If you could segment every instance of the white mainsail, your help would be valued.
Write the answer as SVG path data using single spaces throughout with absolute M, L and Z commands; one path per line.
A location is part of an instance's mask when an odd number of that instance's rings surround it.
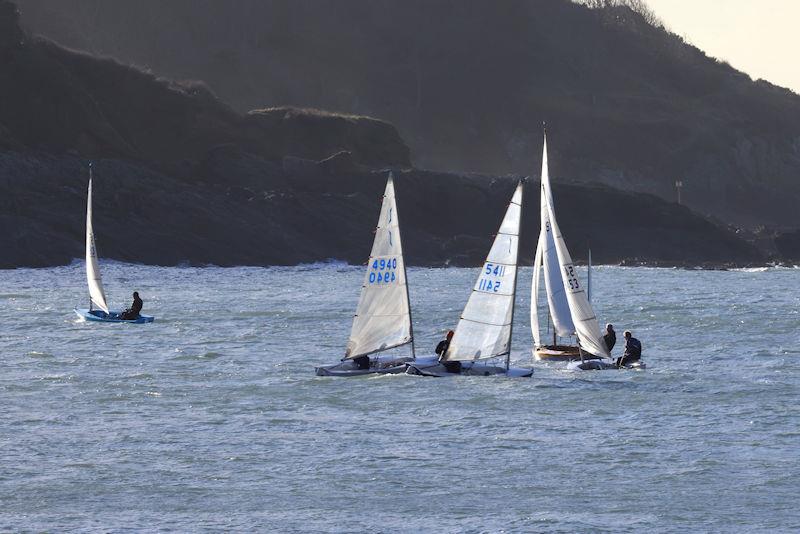
M 560 272 L 570 311 L 580 347 L 593 355 L 610 357 L 609 352 L 601 336 L 600 329 L 595 313 L 582 286 L 579 282 L 572 260 L 555 217 L 549 178 L 549 174 L 544 172 L 547 158 L 545 139 L 543 159 L 542 188 L 542 195 L 545 199 L 548 216 L 560 268 Z
M 567 337 L 573 335 L 575 328 L 571 315 L 564 284 L 561 275 L 561 270 L 550 220 L 551 216 L 548 207 L 554 205 L 548 184 L 548 193 L 545 193 L 543 186 L 540 203 L 541 228 L 545 235 L 543 255 L 543 262 L 545 278 L 545 285 L 550 314 L 556 334 L 561 337 Z M 544 142 L 541 176 L 542 185 L 546 180 L 549 185 L 549 173 L 546 144 L 546 138 Z
M 510 354 L 510 348 L 515 297 L 520 224 L 521 220 L 523 185 L 521 181 L 515 191 L 488 256 L 459 321 L 444 359 L 448 361 L 471 361 L 484 359 Z
M 406 276 L 395 196 L 393 177 L 390 173 L 386 187 L 374 240 L 346 352 L 346 358 L 354 358 L 386 350 L 413 342 L 413 336 Z
M 87 279 L 90 297 L 90 301 L 107 313 L 109 313 L 109 309 L 106 302 L 98 261 L 93 230 L 92 215 L 92 166 L 90 163 L 89 168 L 89 180 L 87 200 L 86 225 L 86 267 Z

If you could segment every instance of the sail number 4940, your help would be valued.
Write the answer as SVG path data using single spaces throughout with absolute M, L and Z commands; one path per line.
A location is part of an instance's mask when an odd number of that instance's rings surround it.
M 389 259 L 383 258 L 373 260 L 368 277 L 369 284 L 384 284 L 394 282 L 397 278 L 396 270 L 397 268 L 397 258 L 391 258 Z

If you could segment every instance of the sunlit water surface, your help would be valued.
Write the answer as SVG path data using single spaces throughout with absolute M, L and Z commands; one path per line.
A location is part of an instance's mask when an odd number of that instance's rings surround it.
M 363 270 L 335 264 L 287 268 L 162 268 L 109 263 L 102 265 L 110 300 L 120 308 L 137 288 L 157 321 L 147 326 L 78 323 L 71 309 L 87 301 L 82 264 L 52 269 L 0 271 L 0 348 L 1 530 L 114 530 L 443 531 L 790 531 L 800 529 L 797 499 L 800 492 L 800 270 L 784 269 L 721 272 L 605 267 L 595 270 L 593 299 L 600 319 L 632 331 L 644 342 L 647 371 L 566 372 L 561 364 L 531 364 L 529 319 L 530 269 L 522 270 L 513 341 L 513 362 L 535 368 L 534 379 L 459 377 L 443 379 L 397 376 L 345 379 L 314 377 L 313 366 L 337 361 L 343 355 Z M 408 271 L 418 352 L 429 353 L 444 331 L 455 324 L 477 274 L 477 269 L 413 269 Z

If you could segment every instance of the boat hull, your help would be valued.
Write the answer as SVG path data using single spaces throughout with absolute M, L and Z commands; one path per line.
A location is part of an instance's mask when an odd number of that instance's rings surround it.
M 316 367 L 315 372 L 316 376 L 354 377 L 375 374 L 399 374 L 404 372 L 408 363 L 414 361 L 410 358 L 405 358 L 384 361 L 378 360 L 371 360 L 369 369 L 361 369 L 356 366 L 352 360 L 346 360 L 332 365 Z
M 533 349 L 533 354 L 535 359 L 541 361 L 568 361 L 581 360 L 581 354 L 578 346 L 551 345 L 547 346 L 543 346 Z M 593 360 L 601 358 L 584 352 L 583 360 Z
M 155 320 L 153 316 L 140 315 L 137 319 L 128 320 L 124 319 L 120 319 L 120 312 L 113 311 L 107 314 L 107 313 L 101 310 L 75 309 L 76 314 L 85 321 L 94 322 L 117 323 L 142 324 L 147 323 L 151 323 Z
M 504 366 L 500 366 L 485 362 L 470 362 L 464 363 L 459 371 L 454 372 L 449 370 L 442 364 L 438 362 L 434 357 L 425 361 L 419 360 L 407 364 L 405 373 L 410 375 L 436 377 L 440 377 L 460 375 L 467 376 L 492 376 L 496 375 L 510 377 L 531 377 L 533 374 L 533 369 L 529 368 L 518 368 L 512 367 L 507 370 Z
M 577 361 L 570 362 L 567 367 L 568 370 L 579 370 L 583 371 L 596 370 L 612 370 L 629 369 L 638 370 L 645 369 L 646 365 L 641 361 L 619 367 L 613 362 L 602 360 L 588 360 L 583 362 Z

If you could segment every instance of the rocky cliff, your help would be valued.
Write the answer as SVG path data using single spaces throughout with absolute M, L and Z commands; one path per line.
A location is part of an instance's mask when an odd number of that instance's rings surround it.
M 518 178 L 424 171 L 410 168 L 410 152 L 392 125 L 375 119 L 306 109 L 272 108 L 241 114 L 226 105 L 201 83 L 175 83 L 110 59 L 71 51 L 19 31 L 17 12 L 9 2 L 0 0 L 0 229 L 0 267 L 41 266 L 67 263 L 83 255 L 87 160 L 95 160 L 95 227 L 99 252 L 103 258 L 158 264 L 280 265 L 336 259 L 360 264 L 367 257 L 388 168 L 394 169 L 408 262 L 426 265 L 481 263 Z M 566 165 L 557 150 L 551 161 L 562 228 L 576 257 L 581 259 L 591 245 L 596 262 L 638 261 L 686 265 L 760 262 L 764 256 L 732 232 L 687 209 L 649 195 L 621 191 L 607 186 L 566 184 L 562 179 Z M 530 262 L 538 229 L 538 188 L 534 181 L 527 189 L 522 258 Z M 553 146 L 566 142 L 554 133 Z
M 171 77 L 202 79 L 238 110 L 287 105 L 308 106 L 379 117 L 396 125 L 412 149 L 417 167 L 495 174 L 536 172 L 543 120 L 558 140 L 551 148 L 562 163 L 561 179 L 573 182 L 601 182 L 626 190 L 652 193 L 671 201 L 675 199 L 674 181 L 683 181 L 683 201 L 693 209 L 736 225 L 799 227 L 800 219 L 795 207 L 800 201 L 800 97 L 789 91 L 746 76 L 624 6 L 591 9 L 567 0 L 469 0 L 454 2 L 419 0 L 326 0 L 307 2 L 272 0 L 241 0 L 234 3 L 199 0 L 19 0 L 27 27 L 73 47 L 114 56 Z

